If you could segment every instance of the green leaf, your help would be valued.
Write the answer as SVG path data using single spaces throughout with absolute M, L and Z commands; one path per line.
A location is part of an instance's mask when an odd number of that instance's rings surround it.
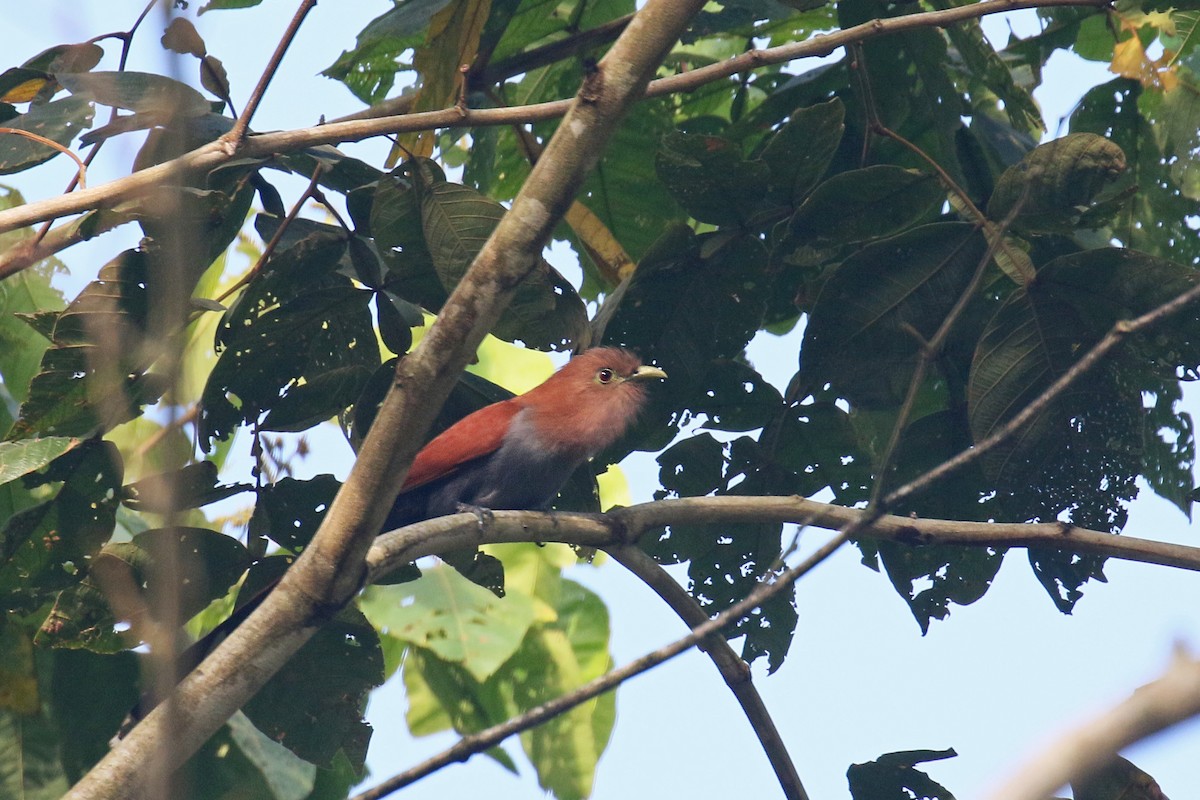
M 671 193 L 695 219 L 716 225 L 745 225 L 762 202 L 767 190 L 770 168 L 763 161 L 746 161 L 736 143 L 716 136 L 675 132 L 665 136 L 655 159 L 655 171 Z
M 218 466 L 213 461 L 202 461 L 188 464 L 173 472 L 163 473 L 148 476 L 123 488 L 122 503 L 129 508 L 165 514 L 184 509 L 201 507 L 245 491 L 251 491 L 255 488 L 249 484 L 218 485 Z
M 1089 207 L 1100 199 L 1104 189 L 1126 169 L 1125 156 L 1120 147 L 1103 137 L 1092 134 L 1072 134 L 1039 146 L 1001 175 L 988 205 L 988 216 L 994 221 L 1000 222 L 1018 208 L 1013 229 L 1036 233 L 1072 231 Z
M 514 700 L 518 708 L 525 710 L 562 695 L 611 669 L 612 659 L 608 652 L 609 631 L 607 609 L 597 595 L 573 581 L 563 581 L 556 608 L 558 616 L 555 624 L 536 628 L 527 639 L 519 656 L 510 663 L 511 669 L 527 676 L 515 686 Z M 521 735 L 522 746 L 538 773 L 539 785 L 559 798 L 587 798 L 591 793 L 596 766 L 609 739 L 615 719 L 615 695 L 606 693 Z
M 291 551 L 298 552 L 311 541 L 341 485 L 333 475 L 322 474 L 306 480 L 299 480 L 285 476 L 274 484 L 260 488 L 249 530 L 252 536 L 265 536 Z
M 41 439 L 30 439 L 11 442 L 0 442 L 0 484 L 6 483 L 28 473 L 41 469 L 59 456 L 81 443 L 79 439 L 70 437 L 49 437 Z
M 437 169 L 431 161 L 405 162 L 392 173 L 379 179 L 374 192 L 370 211 L 369 224 L 382 261 L 387 270 L 386 281 L 388 288 L 407 300 L 435 311 L 445 302 L 448 292 L 441 282 L 426 244 L 421 215 L 421 198 L 414 178 L 417 170 Z
M 356 771 L 364 764 L 372 728 L 362 719 L 369 691 L 383 682 L 383 659 L 377 634 L 360 612 L 353 608 L 345 608 L 332 620 L 321 628 L 297 653 L 242 709 L 260 731 L 286 747 L 303 760 L 322 766 L 330 766 L 340 750 Z
M 261 773 L 275 800 L 305 800 L 313 790 L 318 767 L 299 758 L 286 748 L 264 735 L 239 711 L 228 722 L 230 736 L 244 755 Z
M 93 108 L 84 98 L 71 97 L 32 107 L 27 113 L 3 122 L 3 126 L 33 133 L 66 146 L 82 131 L 90 126 L 93 116 Z M 0 134 L 0 174 L 15 173 L 45 162 L 60 154 L 59 150 L 45 144 L 17 134 Z
M 1030 91 L 1018 84 L 1010 64 L 990 45 L 979 19 L 959 21 L 945 29 L 950 41 L 964 62 L 965 72 L 971 82 L 981 84 L 999 100 L 1012 126 L 1018 130 L 1036 136 L 1046 129 L 1040 111 Z M 938 10 L 964 6 L 963 0 L 939 0 L 931 5 Z
M 762 151 L 761 158 L 769 168 L 768 189 L 773 199 L 782 204 L 797 206 L 805 199 L 827 171 L 840 144 L 845 130 L 843 102 L 838 98 L 834 98 L 823 103 L 794 111 L 788 122 L 775 133 Z
M 178 620 L 157 620 L 163 624 L 178 625 L 200 612 L 214 600 L 225 596 L 248 568 L 250 559 L 245 547 L 234 538 L 203 528 L 176 527 L 148 530 L 136 535 L 131 542 L 108 543 L 92 560 L 89 577 L 61 593 L 36 638 L 37 645 L 77 649 L 84 648 L 101 653 L 117 652 L 129 644 L 115 629 L 118 622 L 101 590 L 102 580 L 92 577 L 124 573 L 135 585 L 144 589 L 147 598 L 154 598 L 169 589 L 161 584 L 164 579 L 163 564 L 179 564 L 167 581 L 177 597 Z
M 450 0 L 409 0 L 395 6 L 369 22 L 358 34 L 354 48 L 341 54 L 336 61 L 321 73 L 326 76 L 341 81 L 364 103 L 374 104 L 386 98 L 392 89 L 396 74 L 401 67 L 399 56 L 407 50 L 421 44 L 425 38 L 421 35 L 434 15 L 448 4 Z
M 97 276 L 55 319 L 49 332 L 55 346 L 44 352 L 38 373 L 31 382 L 28 396 L 21 406 L 19 417 L 7 437 L 12 440 L 50 434 L 65 436 L 85 436 L 99 429 L 105 430 L 140 415 L 143 406 L 157 399 L 162 390 L 161 380 L 145 371 L 156 355 L 152 348 L 128 346 L 127 338 L 145 333 L 148 317 L 148 283 L 153 281 L 145 252 L 126 250 L 103 267 Z M 88 332 L 99 329 L 114 331 L 112 341 L 96 340 Z
M 1194 471 L 1196 459 L 1195 427 L 1191 414 L 1178 409 L 1183 395 L 1174 381 L 1164 384 L 1163 391 L 1153 394 L 1153 405 L 1146 409 L 1144 431 L 1145 452 L 1144 457 L 1143 476 L 1155 493 L 1177 506 L 1191 520 L 1194 500 Z
M 457 285 L 505 212 L 501 205 L 462 185 L 437 180 L 421 189 L 421 218 L 429 252 L 443 286 L 448 293 Z M 540 259 L 533 270 L 518 286 L 510 304 L 492 332 L 497 337 L 510 341 L 522 341 L 528 347 L 554 350 L 569 349 L 584 333 L 587 322 L 584 304 L 569 282 L 546 262 Z
M 76 97 L 91 100 L 100 104 L 144 114 L 159 115 L 162 122 L 177 116 L 198 116 L 210 113 L 209 101 L 196 90 L 180 82 L 161 75 L 131 71 L 115 72 L 64 73 L 57 75 L 59 82 Z
M 1110 223 L 1111 235 L 1128 247 L 1193 266 L 1200 264 L 1200 239 L 1190 227 L 1188 219 L 1195 209 L 1194 199 L 1188 198 L 1176 181 L 1180 161 L 1166 156 L 1157 136 L 1169 123 L 1161 118 L 1161 93 L 1144 91 L 1136 81 L 1119 78 L 1090 90 L 1083 98 L 1071 118 L 1071 131 L 1086 131 L 1108 137 L 1127 154 L 1129 168 L 1112 187 L 1113 192 L 1127 192 L 1116 218 Z M 1095 18 L 1103 25 L 1104 16 Z
M 934 214 L 945 200 L 946 193 L 939 180 L 932 175 L 888 165 L 878 165 L 840 173 L 820 184 L 795 212 L 789 224 L 789 235 L 805 246 L 820 246 L 841 245 L 893 235 Z
M 333 273 L 345 251 L 345 239 L 313 233 L 274 255 L 265 269 L 226 314 L 217 332 L 218 361 L 209 377 L 202 396 L 200 435 L 203 442 L 226 437 L 239 425 L 252 421 L 279 404 L 281 395 L 292 395 L 280 413 L 280 427 L 319 422 L 340 413 L 348 405 L 357 381 L 344 382 L 342 378 L 362 374 L 353 369 L 347 374 L 338 370 L 357 367 L 374 371 L 381 359 L 368 305 L 374 293 L 355 288 L 349 278 Z M 301 388 L 311 382 L 314 389 Z
M 27 632 L 14 623 L 0 624 L 0 712 L 11 712 L 27 716 L 38 714 L 42 708 L 38 684 L 38 677 L 35 669 L 33 643 Z
M 675 222 L 683 223 L 687 218 L 663 182 L 647 174 L 646 166 L 654 158 L 662 136 L 673 130 L 674 120 L 667 100 L 644 101 L 634 105 L 617 130 L 596 167 L 585 180 L 576 199 L 600 219 L 632 259 L 638 261 L 666 227 Z
M 4 592 L 9 609 L 40 606 L 51 593 L 78 583 L 85 573 L 88 561 L 113 532 L 121 475 L 120 458 L 112 444 L 92 440 L 74 448 L 49 465 L 43 473 L 31 474 L 24 479 L 29 486 L 61 481 L 62 485 L 51 499 L 25 509 L 8 519 L 0 536 L 0 591 Z
M 868 245 L 844 261 L 825 282 L 809 320 L 802 347 L 801 376 L 808 386 L 832 385 L 834 392 L 855 404 L 868 407 L 898 403 L 906 391 L 921 346 L 917 336 L 927 340 L 932 337 L 969 282 L 986 250 L 983 239 L 972 225 L 966 223 L 935 223 Z
M 373 587 L 365 594 L 360 606 L 371 622 L 390 636 L 428 650 L 445 661 L 462 665 L 476 680 L 485 681 L 516 652 L 535 618 L 533 604 L 522 594 L 508 593 L 503 599 L 462 577 L 455 570 L 439 567 L 426 570 L 420 580 L 393 587 Z
M 537 571 L 538 599 L 551 605 L 554 620 L 533 625 L 512 657 L 485 682 L 479 682 L 460 664 L 443 661 L 430 651 L 411 645 L 406 654 L 403 674 L 410 701 L 408 720 L 412 732 L 424 735 L 451 725 L 464 734 L 502 721 L 560 695 L 609 670 L 612 663 L 608 650 L 608 616 L 602 601 L 593 593 L 572 581 L 562 580 L 542 562 L 542 569 Z M 589 795 L 596 763 L 609 739 L 615 717 L 615 698 L 611 693 L 592 700 L 522 736 L 522 746 L 538 772 L 540 785 L 562 798 L 581 798 Z M 491 755 L 512 768 L 502 751 L 491 751 Z M 524 573 L 519 564 L 508 564 L 516 575 Z

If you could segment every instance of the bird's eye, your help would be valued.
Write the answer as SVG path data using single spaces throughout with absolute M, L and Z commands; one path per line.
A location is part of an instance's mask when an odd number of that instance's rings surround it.
M 614 378 L 614 371 L 608 368 L 603 368 L 598 371 L 596 376 L 598 381 L 602 384 L 607 384 Z

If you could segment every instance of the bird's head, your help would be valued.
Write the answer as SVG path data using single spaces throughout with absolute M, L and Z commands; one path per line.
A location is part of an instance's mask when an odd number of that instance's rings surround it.
M 645 387 L 648 382 L 668 377 L 662 369 L 643 364 L 637 355 L 625 349 L 605 347 L 588 350 L 574 358 L 546 381 L 522 397 L 523 405 L 534 411 L 537 418 L 536 425 L 545 435 L 551 445 L 592 455 L 616 441 L 633 423 L 645 402 Z

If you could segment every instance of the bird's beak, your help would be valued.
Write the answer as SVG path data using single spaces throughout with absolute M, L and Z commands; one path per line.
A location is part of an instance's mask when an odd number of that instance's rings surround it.
M 641 366 L 629 376 L 628 380 L 640 380 L 663 379 L 667 379 L 667 373 L 659 368 L 651 366 Z

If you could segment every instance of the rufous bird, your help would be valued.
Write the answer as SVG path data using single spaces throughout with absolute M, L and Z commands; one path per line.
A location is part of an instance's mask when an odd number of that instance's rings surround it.
M 547 510 L 575 469 L 626 433 L 646 401 L 645 383 L 668 377 L 662 369 L 642 364 L 638 356 L 624 349 L 607 347 L 587 350 L 529 392 L 487 406 L 466 416 L 429 442 L 416 456 L 383 529 L 387 530 L 459 511 L 463 506 L 493 510 Z M 191 669 L 262 602 L 275 583 L 263 589 L 180 657 L 184 672 Z M 152 709 L 154 701 L 146 697 L 132 713 L 126 728 Z
M 575 469 L 622 436 L 637 417 L 646 400 L 645 383 L 668 377 L 662 369 L 642 364 L 638 356 L 624 349 L 607 347 L 587 350 L 529 392 L 485 407 L 463 418 L 431 441 L 417 454 L 385 525 L 385 530 L 454 512 L 463 506 L 500 510 L 547 510 Z

